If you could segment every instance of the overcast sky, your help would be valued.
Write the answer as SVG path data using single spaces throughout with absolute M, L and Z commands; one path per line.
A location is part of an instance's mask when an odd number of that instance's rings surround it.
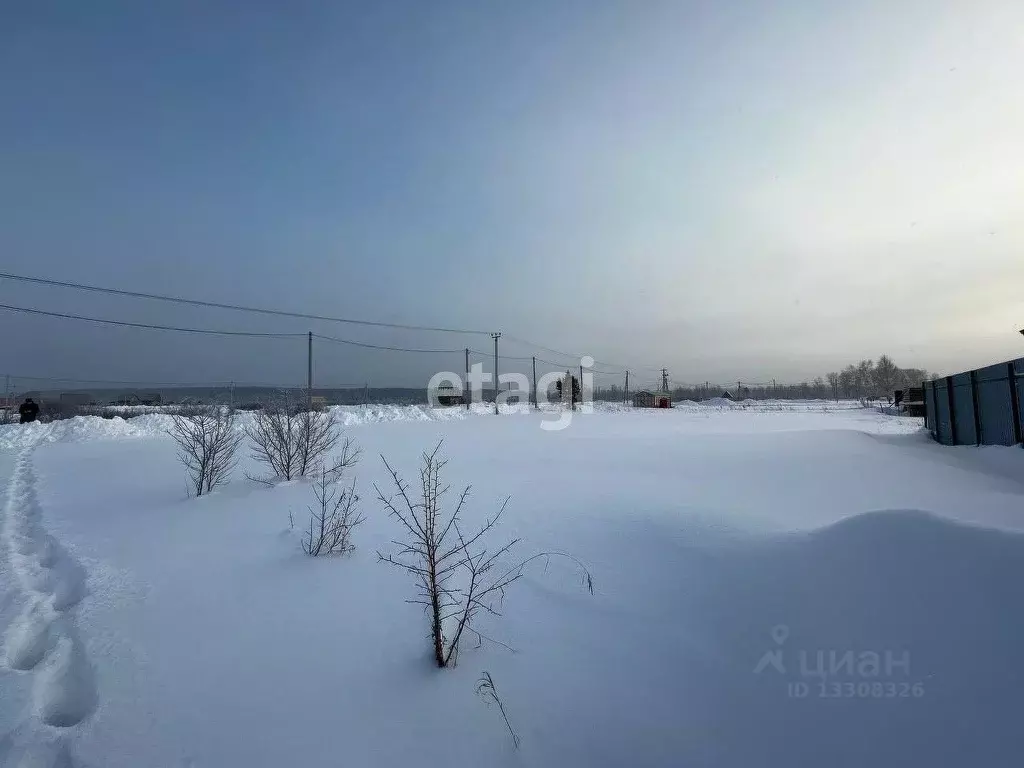
M 17 3 L 7 6 L 0 29 L 0 260 L 4 271 L 206 299 L 395 322 L 502 331 L 547 346 L 629 366 L 648 382 L 663 364 L 677 381 L 795 381 L 886 352 L 900 364 L 948 372 L 1024 354 L 1024 113 L 1024 4 L 1018 0 L 963 2 L 596 2 L 122 2 Z M 300 383 L 305 378 L 305 340 L 198 338 L 3 312 L 2 374 L 107 379 Z M 0 303 L 119 319 L 240 330 L 324 333 L 368 342 L 416 347 L 491 350 L 490 338 L 335 326 L 116 298 L 0 281 Z M 359 351 L 317 343 L 318 384 L 422 385 L 432 371 L 462 368 L 462 356 Z M 502 353 L 552 355 L 502 338 Z

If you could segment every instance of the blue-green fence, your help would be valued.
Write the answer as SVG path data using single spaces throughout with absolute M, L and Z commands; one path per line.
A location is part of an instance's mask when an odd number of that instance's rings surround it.
M 1024 400 L 1024 358 L 1006 362 L 925 382 L 926 426 L 938 442 L 947 445 L 1014 445 L 1022 443 L 1024 427 L 1021 405 Z

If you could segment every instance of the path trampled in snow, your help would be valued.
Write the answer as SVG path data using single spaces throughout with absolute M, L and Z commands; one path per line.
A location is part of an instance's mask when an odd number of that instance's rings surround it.
M 97 704 L 97 693 L 92 669 L 76 627 L 75 608 L 86 596 L 86 574 L 80 565 L 55 538 L 45 531 L 36 492 L 36 476 L 31 449 L 26 449 L 18 458 L 8 487 L 2 526 L 2 555 L 15 583 L 10 585 L 23 605 L 19 615 L 8 625 L 3 637 L 3 663 L 10 672 L 32 676 L 32 710 L 17 729 L 23 755 L 22 760 L 33 764 L 70 765 L 70 754 L 63 739 L 54 747 L 53 735 L 44 728 L 64 729 L 77 725 L 90 716 Z M 8 742 L 16 740 L 8 734 Z

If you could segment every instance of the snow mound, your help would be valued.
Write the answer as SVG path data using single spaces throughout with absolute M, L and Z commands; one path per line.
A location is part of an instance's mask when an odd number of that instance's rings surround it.
M 727 398 L 719 397 L 715 397 L 700 402 L 699 405 L 706 407 L 726 407 L 730 408 L 736 405 L 734 401 Z
M 75 418 L 47 423 L 35 422 L 23 425 L 17 424 L 0 426 L 0 451 L 17 452 L 34 445 L 55 442 L 75 442 L 98 439 L 115 439 L 153 435 L 152 418 L 164 418 L 169 423 L 169 417 L 158 417 L 150 416 L 127 420 L 120 418 L 106 419 L 95 416 L 79 416 Z
M 79 416 L 69 419 L 45 423 L 16 424 L 0 426 L 0 451 L 15 453 L 32 446 L 47 443 L 113 439 L 158 437 L 163 436 L 172 425 L 172 417 L 165 413 L 148 412 L 137 416 L 106 418 L 95 416 Z M 452 421 L 483 413 L 492 413 L 492 406 L 475 406 L 469 411 L 461 407 L 431 408 L 425 405 L 368 405 L 364 406 L 333 406 L 331 410 L 343 427 L 367 424 L 401 421 Z M 253 413 L 239 411 L 238 416 L 239 429 L 252 422 Z
M 1024 534 L 964 525 L 918 510 L 888 510 L 858 515 L 812 532 L 694 551 L 684 557 L 695 596 L 688 610 L 690 625 L 701 628 L 701 655 L 688 654 L 676 678 L 687 682 L 688 696 L 702 704 L 697 725 L 715 733 L 715 765 L 833 765 L 837 745 L 843 744 L 843 765 L 996 765 L 1013 763 L 1018 752 L 1017 695 L 1024 682 L 1024 621 L 1018 610 L 1024 573 Z

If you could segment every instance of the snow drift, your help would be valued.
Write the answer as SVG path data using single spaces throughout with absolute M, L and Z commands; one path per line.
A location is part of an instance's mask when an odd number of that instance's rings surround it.
M 1016 703 L 1024 678 L 1024 621 L 1017 611 L 1024 581 L 1024 535 L 965 525 L 916 510 L 888 510 L 857 515 L 813 532 L 714 546 L 679 546 L 679 592 L 672 604 L 700 631 L 682 650 L 672 679 L 695 705 L 687 710 L 688 727 L 709 735 L 700 752 L 712 765 L 948 766 L 1009 764 L 1021 746 Z M 757 662 L 772 651 L 779 651 L 782 671 L 769 665 L 757 672 Z M 807 683 L 803 699 L 791 684 Z

